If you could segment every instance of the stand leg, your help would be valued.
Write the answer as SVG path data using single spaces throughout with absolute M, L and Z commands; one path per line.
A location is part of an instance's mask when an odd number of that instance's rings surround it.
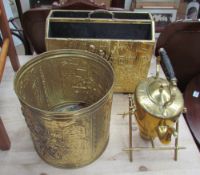
M 150 139 L 152 147 L 153 148 L 155 148 L 154 142 L 153 138 Z
M 130 94 L 129 95 L 129 148 L 132 148 L 132 108 L 133 110 L 132 98 Z M 132 152 L 134 151 L 130 150 L 129 153 L 129 159 L 131 163 L 133 161 L 133 157 Z
M 179 121 L 177 121 L 176 124 L 176 128 L 177 136 L 175 140 L 175 145 L 174 156 L 174 160 L 177 161 L 178 159 L 178 141 L 179 127 Z

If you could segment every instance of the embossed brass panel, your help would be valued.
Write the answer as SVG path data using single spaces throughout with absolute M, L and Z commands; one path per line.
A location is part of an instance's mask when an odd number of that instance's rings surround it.
M 36 150 L 42 159 L 48 163 L 55 166 L 69 168 L 74 168 L 86 165 L 92 162 L 100 156 L 106 147 L 109 137 L 110 115 L 111 110 L 114 75 L 112 68 L 107 61 L 95 54 L 84 51 L 76 50 L 58 50 L 48 52 L 40 55 L 25 64 L 17 73 L 14 84 L 16 93 L 21 103 L 23 115 L 30 130 L 34 145 Z
M 97 12 L 99 16 L 92 18 L 93 12 L 96 16 L 96 11 L 85 11 L 65 10 L 66 11 L 56 10 L 51 12 L 47 20 L 46 35 L 46 44 L 47 50 L 61 49 L 62 48 L 87 50 L 99 55 L 111 63 L 115 72 L 116 78 L 114 89 L 114 92 L 118 92 L 133 93 L 137 84 L 146 78 L 153 53 L 155 40 L 154 39 L 154 22 L 149 14 L 136 14 L 132 12 L 114 12 L 116 11 L 102 12 L 104 15 L 101 19 L 101 12 Z M 71 34 L 63 31 L 69 31 Z M 109 29 L 107 31 L 103 28 Z M 118 30 L 114 31 L 116 27 Z M 110 29 L 108 25 L 110 25 Z

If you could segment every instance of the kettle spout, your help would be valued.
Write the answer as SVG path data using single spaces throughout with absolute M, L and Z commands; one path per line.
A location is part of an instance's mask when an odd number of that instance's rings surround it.
M 176 129 L 170 126 L 164 125 L 159 125 L 157 129 L 157 133 L 160 141 L 161 141 L 161 143 L 165 144 L 169 144 L 171 141 L 172 134 L 174 137 L 177 137 L 177 134 Z

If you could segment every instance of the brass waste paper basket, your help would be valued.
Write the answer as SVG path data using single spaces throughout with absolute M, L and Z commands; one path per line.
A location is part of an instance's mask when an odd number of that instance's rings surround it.
M 108 62 L 97 55 L 92 53 L 76 50 L 57 50 L 55 51 L 47 52 L 38 56 L 27 63 L 18 71 L 14 83 L 15 87 L 15 91 L 21 103 L 23 114 L 30 130 L 35 148 L 41 158 L 50 164 L 59 167 L 74 168 L 86 165 L 92 162 L 100 156 L 106 147 L 109 137 L 110 116 L 112 100 L 114 76 L 112 68 Z
M 114 89 L 115 92 L 133 93 L 137 84 L 142 80 L 146 79 L 154 49 L 154 45 L 155 41 L 154 36 L 154 22 L 150 14 L 146 13 L 139 13 L 119 11 L 111 11 L 99 10 L 95 11 L 55 10 L 50 12 L 46 22 L 46 44 L 47 50 L 51 50 L 63 48 L 68 49 L 77 49 L 86 50 L 98 54 L 108 60 L 112 65 L 115 72 L 116 78 Z

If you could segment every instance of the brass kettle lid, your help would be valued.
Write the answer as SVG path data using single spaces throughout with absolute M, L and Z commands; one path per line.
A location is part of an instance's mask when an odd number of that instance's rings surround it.
M 172 118 L 178 116 L 183 111 L 184 103 L 183 98 L 181 93 L 177 87 L 172 87 L 169 81 L 168 81 L 164 79 L 155 77 L 150 77 L 152 78 L 149 78 L 145 81 L 143 81 L 138 85 L 136 89 L 136 93 L 135 93 L 137 101 L 143 109 L 150 114 L 159 118 Z

